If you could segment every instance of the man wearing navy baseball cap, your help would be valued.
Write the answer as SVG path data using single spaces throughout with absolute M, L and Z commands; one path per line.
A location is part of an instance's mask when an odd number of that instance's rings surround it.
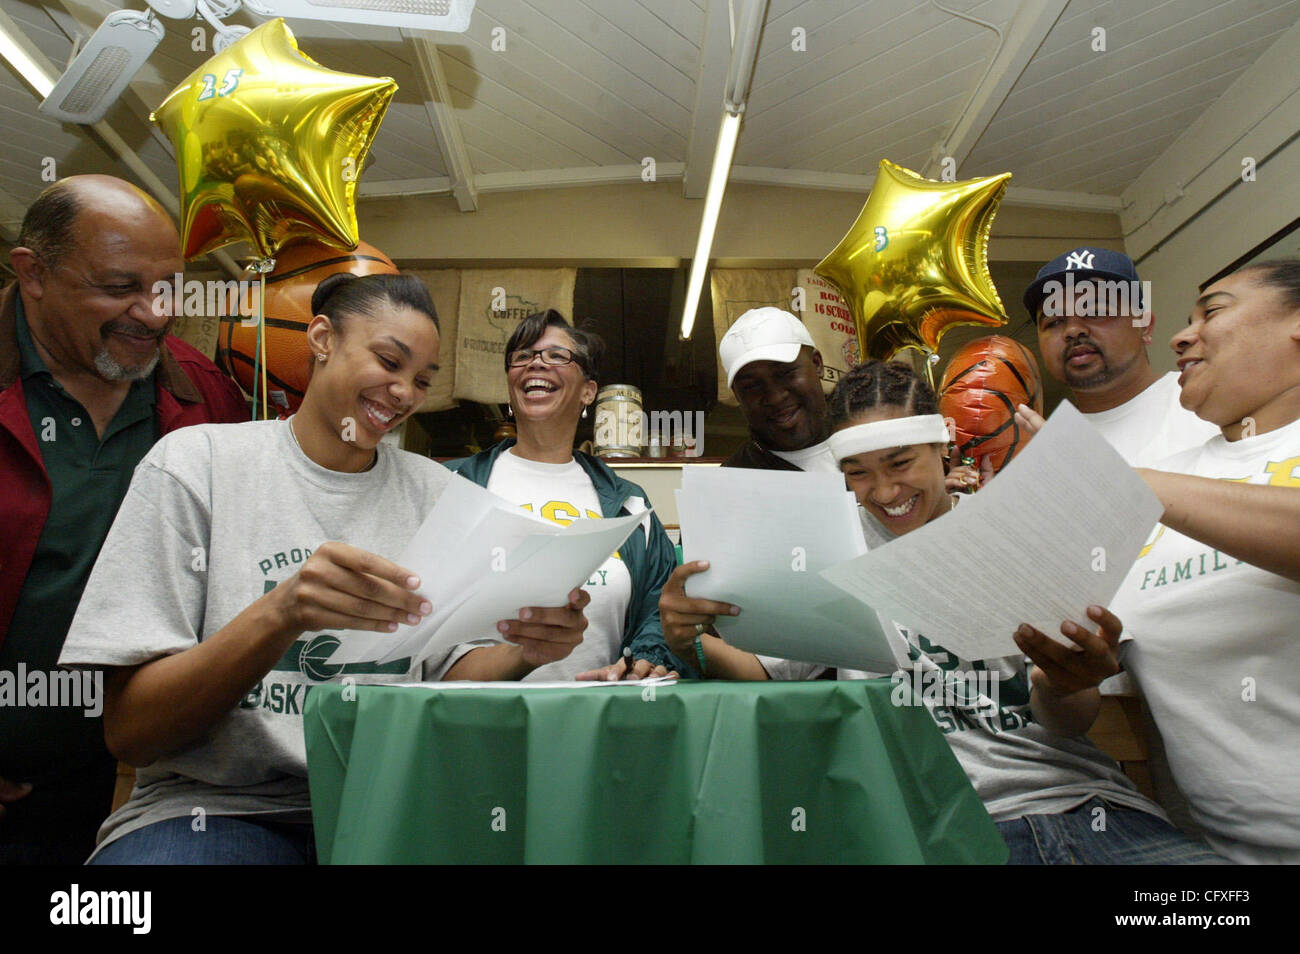
M 1154 320 L 1149 283 L 1142 282 L 1130 257 L 1108 249 L 1081 246 L 1046 263 L 1024 294 L 1024 303 L 1037 328 L 1039 347 L 1047 372 L 1070 389 L 1072 402 L 1132 467 L 1150 466 L 1176 453 L 1201 444 L 1218 433 L 1218 428 L 1181 407 L 1177 371 L 1161 375 L 1152 368 L 1146 350 L 1152 339 Z M 1182 798 L 1167 780 L 1168 770 L 1162 747 L 1153 739 L 1150 765 L 1160 799 L 1177 823 L 1189 823 Z M 1128 675 L 1120 674 L 1102 685 L 1102 695 L 1132 692 Z M 1016 417 L 1031 432 L 1041 425 L 1041 419 L 1023 407 Z
M 1102 248 L 1080 247 L 1047 262 L 1024 294 L 1024 303 L 1037 328 L 1040 350 L 1048 373 L 1069 388 L 1073 403 L 1132 466 L 1147 466 L 1173 454 L 1202 443 L 1218 433 L 1218 428 L 1181 407 L 1177 371 L 1161 375 L 1151 367 L 1146 350 L 1152 339 L 1154 323 L 1149 283 L 1141 282 L 1132 260 L 1125 254 Z

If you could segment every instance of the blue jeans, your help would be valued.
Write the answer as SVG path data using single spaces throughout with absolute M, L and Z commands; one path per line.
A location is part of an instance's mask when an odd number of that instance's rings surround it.
M 100 851 L 89 863 L 95 865 L 231 865 L 248 864 L 271 865 L 300 865 L 316 863 L 313 827 L 308 824 L 288 824 L 254 820 L 249 816 L 236 817 L 210 815 L 205 818 L 206 831 L 193 831 L 191 816 L 178 817 L 151 824 L 122 836 Z
M 1216 854 L 1200 841 L 1191 838 L 1156 816 L 1142 811 L 1112 805 L 1097 796 L 1082 805 L 1066 813 L 1026 815 L 1014 820 L 996 823 L 1010 850 L 1009 864 L 1103 864 L 1116 865 L 1229 864 L 1227 860 Z

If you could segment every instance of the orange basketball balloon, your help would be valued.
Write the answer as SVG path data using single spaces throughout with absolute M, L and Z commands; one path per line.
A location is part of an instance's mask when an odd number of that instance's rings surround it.
M 939 401 L 941 414 L 954 422 L 957 442 L 962 456 L 976 458 L 989 457 L 996 473 L 1023 447 L 1026 440 L 1014 418 L 1016 406 L 1025 403 L 1041 414 L 1043 409 L 1041 380 L 1033 354 L 1021 343 L 1005 336 L 990 336 L 973 341 L 959 349 L 948 362 L 940 387 Z
M 276 267 L 266 278 L 265 324 L 268 400 L 283 418 L 299 408 L 309 377 L 312 358 L 305 331 L 313 315 L 309 305 L 316 286 L 329 275 L 344 272 L 360 275 L 398 273 L 396 266 L 383 253 L 363 241 L 350 253 L 319 243 L 297 243 L 283 249 L 276 257 Z M 247 393 L 252 393 L 257 339 L 256 322 L 244 322 L 239 315 L 222 317 L 218 340 L 217 363 L 233 377 Z

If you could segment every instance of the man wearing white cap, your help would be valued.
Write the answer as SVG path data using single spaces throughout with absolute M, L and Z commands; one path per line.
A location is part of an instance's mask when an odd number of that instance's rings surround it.
M 840 472 L 827 444 L 827 405 L 821 383 L 822 358 L 804 324 L 793 314 L 772 306 L 748 310 L 730 327 L 720 342 L 719 351 L 726 376 L 750 429 L 751 439 L 722 465 L 764 469 Z

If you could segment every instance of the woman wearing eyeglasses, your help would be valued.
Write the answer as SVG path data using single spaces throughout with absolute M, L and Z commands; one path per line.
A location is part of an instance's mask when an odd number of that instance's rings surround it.
M 597 458 L 574 450 L 577 426 L 597 394 L 596 374 L 604 344 L 597 335 L 572 327 L 557 311 L 551 310 L 522 319 L 506 344 L 505 365 L 511 409 L 517 424 L 517 439 L 508 439 L 472 457 L 450 462 L 448 466 L 481 486 L 539 516 L 566 526 L 576 519 L 600 519 L 646 511 L 648 498 L 640 486 L 622 479 Z M 625 679 L 676 672 L 694 675 L 667 649 L 657 609 L 661 588 L 676 566 L 674 548 L 657 516 L 648 512 L 642 526 L 583 586 L 591 598 L 585 612 L 588 625 L 581 642 L 569 649 L 534 638 L 517 624 L 510 643 L 487 637 L 458 645 L 442 664 L 442 679 L 500 680 Z M 624 647 L 632 649 L 631 669 L 624 662 Z

